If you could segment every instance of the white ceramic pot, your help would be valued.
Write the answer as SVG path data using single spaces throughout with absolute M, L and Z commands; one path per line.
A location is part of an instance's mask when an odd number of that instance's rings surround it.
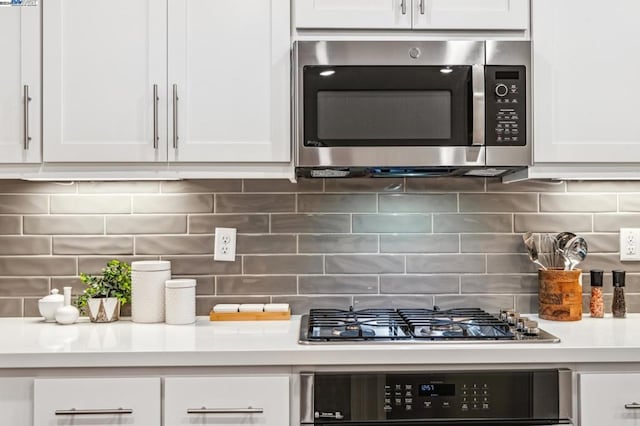
M 79 311 L 76 307 L 71 305 L 71 291 L 72 287 L 64 287 L 64 305 L 56 310 L 55 317 L 56 322 L 63 325 L 75 323 L 78 319 L 79 315 Z
M 45 318 L 45 322 L 56 322 L 55 316 L 57 309 L 64 306 L 64 299 L 63 295 L 59 294 L 58 289 L 52 289 L 51 294 L 42 298 L 38 302 L 38 306 L 40 314 Z
M 108 298 L 88 298 L 88 309 L 90 321 L 100 323 L 106 323 L 115 321 L 119 319 L 120 311 L 120 302 L 118 298 L 112 297 Z

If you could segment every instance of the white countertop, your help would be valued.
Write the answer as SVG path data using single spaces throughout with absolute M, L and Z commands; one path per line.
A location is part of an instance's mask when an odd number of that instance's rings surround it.
M 175 326 L 160 324 L 139 324 L 124 320 L 108 324 L 93 324 L 84 319 L 76 324 L 63 326 L 44 322 L 36 318 L 16 318 L 0 319 L 0 368 L 98 367 L 105 366 L 135 367 L 192 366 L 285 366 L 449 364 L 570 363 L 615 362 L 640 362 L 640 314 L 631 314 L 625 319 L 594 319 L 585 316 L 580 322 L 559 322 L 540 320 L 540 328 L 560 337 L 561 343 L 509 343 L 451 344 L 447 343 L 298 345 L 300 316 L 295 316 L 289 321 L 210 322 L 207 317 L 199 317 L 195 325 Z

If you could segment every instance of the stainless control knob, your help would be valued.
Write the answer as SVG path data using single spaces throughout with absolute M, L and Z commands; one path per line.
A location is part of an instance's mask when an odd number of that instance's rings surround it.
M 525 332 L 526 325 L 525 324 L 530 320 L 526 317 L 521 317 L 517 319 L 516 329 L 521 332 Z
M 525 321 L 524 324 L 524 333 L 528 335 L 537 335 L 539 334 L 538 323 L 537 321 Z
M 502 97 L 506 96 L 509 92 L 509 88 L 504 84 L 500 83 L 495 86 L 495 94 L 500 97 Z

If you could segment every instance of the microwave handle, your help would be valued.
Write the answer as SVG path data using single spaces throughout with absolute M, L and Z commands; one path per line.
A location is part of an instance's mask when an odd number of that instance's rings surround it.
M 472 146 L 485 146 L 485 74 L 484 65 L 477 64 L 472 66 L 472 101 L 473 115 Z

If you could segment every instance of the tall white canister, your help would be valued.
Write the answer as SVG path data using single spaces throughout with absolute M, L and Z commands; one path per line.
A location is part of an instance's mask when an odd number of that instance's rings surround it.
M 137 261 L 131 263 L 132 275 L 132 321 L 140 323 L 151 323 L 164 322 L 165 318 L 165 282 L 171 278 L 171 263 L 168 261 Z

